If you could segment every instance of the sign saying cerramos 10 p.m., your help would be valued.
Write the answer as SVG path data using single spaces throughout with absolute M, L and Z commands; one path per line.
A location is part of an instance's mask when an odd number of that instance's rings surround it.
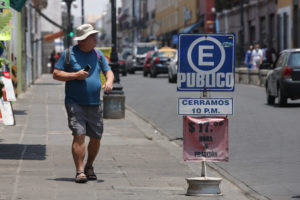
M 234 91 L 235 54 L 235 34 L 179 34 L 179 56 L 177 80 L 177 91 Z

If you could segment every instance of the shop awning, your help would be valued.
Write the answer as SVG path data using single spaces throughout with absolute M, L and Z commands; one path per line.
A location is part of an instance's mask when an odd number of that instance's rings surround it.
M 188 33 L 195 28 L 201 24 L 201 22 L 196 22 L 196 23 L 188 27 L 183 30 L 183 33 Z
M 19 12 L 20 12 L 26 2 L 26 0 L 10 0 L 10 6 Z
M 52 41 L 57 38 L 64 36 L 64 31 L 60 31 L 60 32 L 53 33 L 45 35 L 44 38 L 45 41 L 48 42 Z
M 118 17 L 118 20 L 122 20 L 124 18 L 128 16 L 129 9 L 128 8 L 124 8 L 126 9 L 122 10 Z

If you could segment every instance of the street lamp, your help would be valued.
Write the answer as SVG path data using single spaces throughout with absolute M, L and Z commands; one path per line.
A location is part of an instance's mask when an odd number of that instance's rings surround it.
M 81 16 L 82 14 L 81 18 L 82 16 L 81 23 L 84 24 L 84 0 L 81 0 Z
M 122 88 L 120 84 L 119 69 L 118 57 L 117 48 L 117 41 L 116 32 L 117 34 L 116 27 L 116 0 L 111 0 L 111 20 L 112 26 L 111 24 L 112 40 L 112 48 L 110 58 L 111 63 L 110 64 L 114 73 L 115 79 L 114 83 L 116 84 L 113 86 L 117 86 L 116 90 L 121 94 L 123 93 Z M 120 91 L 122 92 L 119 92 Z
M 125 98 L 123 90 L 123 88 L 120 83 L 119 70 L 118 56 L 117 49 L 117 40 L 116 33 L 117 35 L 116 24 L 116 0 L 110 0 L 111 2 L 111 21 L 112 41 L 112 45 L 110 57 L 110 65 L 114 74 L 115 80 L 114 78 L 113 90 L 109 93 L 104 92 L 103 101 L 104 106 L 103 109 L 103 117 L 106 118 L 120 119 L 125 117 Z
M 73 37 L 74 36 L 72 24 L 71 19 L 71 5 L 74 0 L 62 0 L 66 3 L 67 7 L 67 12 L 68 16 L 67 21 L 67 48 L 69 48 L 71 44 L 71 37 Z

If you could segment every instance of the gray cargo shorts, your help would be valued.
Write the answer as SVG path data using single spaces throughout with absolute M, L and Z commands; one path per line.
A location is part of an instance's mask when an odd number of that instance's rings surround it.
M 69 127 L 72 131 L 72 135 L 85 134 L 90 137 L 94 138 L 101 139 L 103 131 L 103 126 L 102 109 L 101 105 L 89 106 L 91 105 L 82 105 L 66 103 L 65 105 L 68 116 L 68 123 Z

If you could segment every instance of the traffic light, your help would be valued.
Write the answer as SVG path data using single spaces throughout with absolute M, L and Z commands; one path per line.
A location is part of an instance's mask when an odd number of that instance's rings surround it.
M 68 35 L 71 39 L 72 38 L 74 37 L 74 32 L 72 31 L 70 31 Z

